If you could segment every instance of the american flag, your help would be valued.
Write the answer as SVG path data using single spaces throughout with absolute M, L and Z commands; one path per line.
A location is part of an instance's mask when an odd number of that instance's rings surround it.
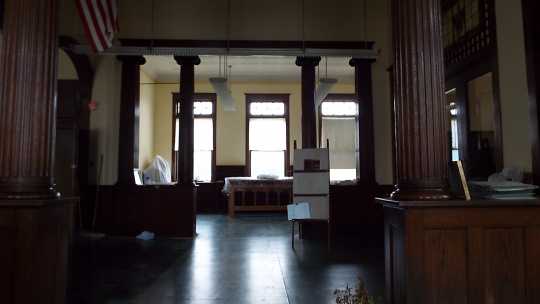
M 75 0 L 77 4 L 78 10 L 83 24 L 87 39 L 95 52 L 101 52 L 112 46 L 114 33 L 118 31 L 117 8 L 117 0 Z

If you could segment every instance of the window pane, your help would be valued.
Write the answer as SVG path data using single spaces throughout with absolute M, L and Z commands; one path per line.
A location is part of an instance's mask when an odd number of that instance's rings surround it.
M 179 124 L 179 120 L 177 117 L 175 124 L 175 136 L 174 147 L 174 151 L 179 151 L 179 133 L 180 129 Z
M 211 181 L 212 177 L 212 151 L 194 151 L 194 180 L 199 181 Z
M 213 103 L 211 102 L 194 102 L 194 115 L 211 115 L 213 112 Z
M 458 128 L 457 119 L 453 118 L 451 120 L 451 133 L 452 149 L 459 149 L 459 141 Z
M 213 131 L 213 120 L 210 118 L 194 118 L 194 150 L 204 150 L 208 151 L 213 150 L 213 140 L 214 136 Z
M 346 102 L 323 102 L 321 110 L 322 115 L 337 116 L 354 116 L 358 115 L 358 106 L 356 102 L 348 101 Z
M 452 152 L 452 161 L 455 161 L 460 160 L 459 151 L 460 150 L 457 150 L 453 149 Z
M 286 150 L 287 139 L 286 136 L 286 122 L 285 118 L 253 118 L 249 120 L 249 150 L 258 150 L 269 151 Z
M 251 103 L 250 104 L 250 114 L 253 115 L 262 115 L 281 116 L 285 115 L 285 104 L 282 102 L 253 102 Z
M 264 151 L 251 151 L 251 176 L 256 177 L 261 174 L 269 174 L 274 175 L 282 177 L 286 174 L 284 174 L 285 158 L 284 151 L 276 151 L 272 152 Z

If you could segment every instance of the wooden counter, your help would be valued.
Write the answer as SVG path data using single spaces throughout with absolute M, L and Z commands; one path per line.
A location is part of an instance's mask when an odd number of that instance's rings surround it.
M 385 232 L 386 294 L 387 303 L 431 304 L 436 303 L 487 303 L 491 304 L 504 303 L 540 303 L 540 200 L 504 201 L 437 201 L 429 202 L 401 201 L 379 198 L 376 200 L 384 206 Z

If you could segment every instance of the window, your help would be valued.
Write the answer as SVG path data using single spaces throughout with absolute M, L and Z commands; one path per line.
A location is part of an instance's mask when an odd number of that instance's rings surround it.
M 216 112 L 215 108 L 216 102 L 216 98 L 215 94 L 207 94 L 197 93 L 194 97 L 194 144 L 193 167 L 194 181 L 207 182 L 212 181 L 214 177 L 215 159 L 215 138 Z M 178 93 L 173 93 L 173 100 L 174 132 L 173 147 L 173 180 L 178 180 L 178 175 L 176 171 L 176 164 L 179 158 L 180 122 L 180 102 Z
M 358 104 L 354 95 L 346 94 L 334 94 L 328 96 L 321 104 L 319 111 L 319 119 L 320 137 L 323 148 L 327 146 L 327 139 L 329 143 L 330 167 L 330 179 L 333 181 L 356 180 L 358 176 L 358 110 L 359 112 Z
M 275 175 L 281 177 L 285 176 L 288 172 L 287 168 L 289 163 L 289 128 L 288 124 L 289 118 L 288 104 L 289 94 L 246 94 L 247 141 L 246 158 L 248 175 L 254 177 L 264 174 Z
M 450 136 L 451 160 L 454 161 L 460 160 L 460 154 L 458 124 L 458 110 L 456 102 L 456 91 L 457 90 L 453 89 L 446 92 L 446 96 L 449 107 L 450 121 Z

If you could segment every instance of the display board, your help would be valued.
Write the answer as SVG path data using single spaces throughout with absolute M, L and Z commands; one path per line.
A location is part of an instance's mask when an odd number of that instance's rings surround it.
M 297 204 L 304 203 L 309 203 L 309 218 L 315 220 L 329 220 L 329 184 L 330 180 L 329 171 L 329 153 L 327 148 L 321 148 L 319 149 L 298 149 L 294 151 L 293 203 Z

